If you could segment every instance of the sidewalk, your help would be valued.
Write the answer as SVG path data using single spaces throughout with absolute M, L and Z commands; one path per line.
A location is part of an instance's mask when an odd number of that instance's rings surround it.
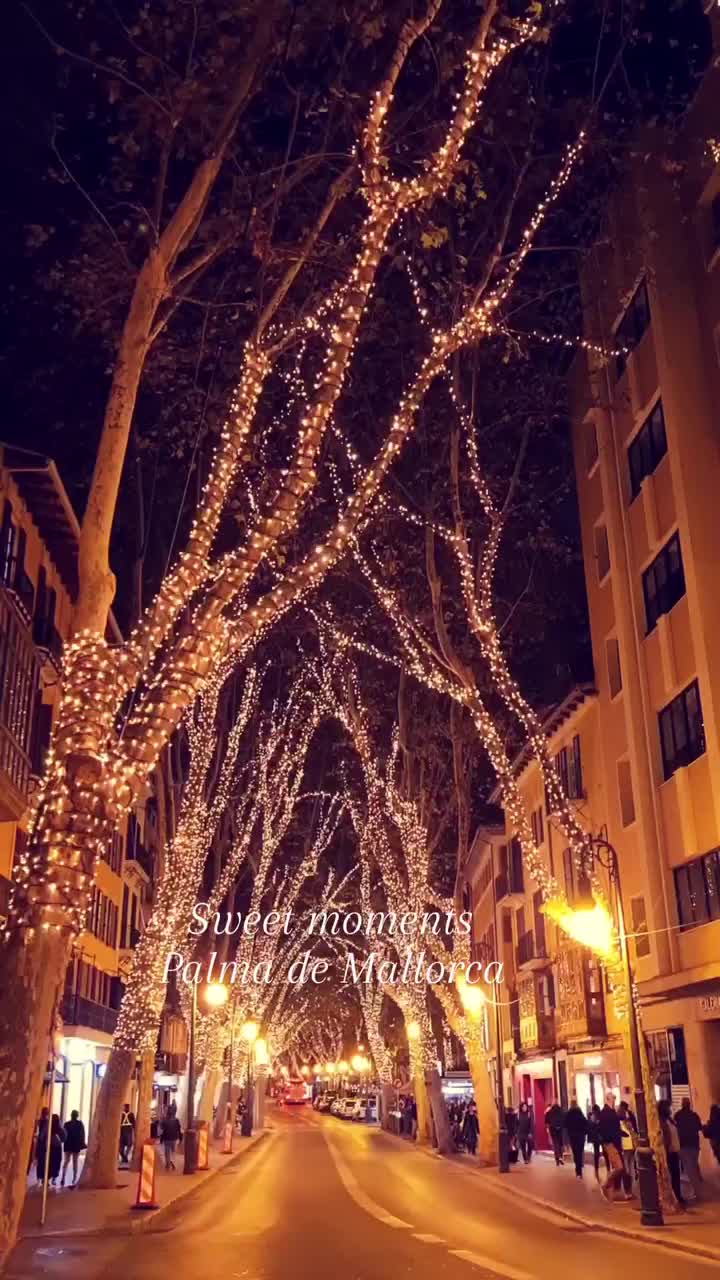
M 583 1179 L 576 1179 L 571 1161 L 558 1169 L 552 1160 L 536 1155 L 529 1165 L 514 1165 L 507 1175 L 499 1175 L 496 1170 L 476 1170 L 489 1190 L 526 1199 L 589 1227 L 595 1227 L 641 1240 L 661 1243 L 667 1247 L 720 1260 L 720 1184 L 716 1178 L 707 1183 L 708 1200 L 689 1208 L 688 1212 L 667 1217 L 664 1227 L 651 1228 L 641 1225 L 639 1200 L 607 1202 L 602 1196 L 591 1165 L 586 1165 Z M 464 1168 L 470 1164 L 469 1160 L 463 1159 Z
M 241 1158 L 261 1142 L 269 1132 L 267 1128 L 249 1138 L 234 1137 L 232 1155 L 222 1155 L 217 1145 L 210 1148 L 208 1170 L 186 1177 L 182 1173 L 182 1158 L 178 1160 L 178 1171 L 167 1173 L 162 1167 L 162 1147 L 157 1146 L 155 1198 L 160 1208 L 153 1210 L 133 1211 L 132 1206 L 136 1198 L 138 1173 L 119 1169 L 115 1190 L 85 1190 L 80 1186 L 49 1190 L 45 1225 L 40 1227 L 41 1189 L 35 1186 L 30 1189 L 26 1197 L 19 1233 L 19 1238 L 38 1238 L 62 1235 L 124 1234 L 146 1230 L 177 1201 L 197 1188 L 232 1162 Z

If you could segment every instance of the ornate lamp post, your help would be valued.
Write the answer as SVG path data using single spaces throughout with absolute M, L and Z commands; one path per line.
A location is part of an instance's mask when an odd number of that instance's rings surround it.
M 252 1136 L 253 1112 L 253 1081 L 252 1070 L 253 1048 L 258 1038 L 259 1028 L 256 1022 L 249 1020 L 244 1023 L 241 1029 L 241 1035 L 247 1046 L 247 1092 L 246 1105 L 242 1119 L 241 1132 L 244 1137 Z
M 641 1220 L 644 1225 L 653 1226 L 662 1225 L 664 1221 L 660 1202 L 657 1169 L 648 1134 L 647 1101 L 643 1084 L 640 1039 L 642 1032 L 635 996 L 634 978 L 630 958 L 625 923 L 618 854 L 616 850 L 604 836 L 592 837 L 587 847 L 585 871 L 586 875 L 584 890 L 578 898 L 573 916 L 578 927 L 579 941 L 585 935 L 585 944 L 600 954 L 607 953 L 607 925 L 603 918 L 606 914 L 593 899 L 590 889 L 590 872 L 595 861 L 606 871 L 615 889 L 617 924 L 627 996 L 632 1078 L 638 1134 L 636 1154 L 641 1207 Z

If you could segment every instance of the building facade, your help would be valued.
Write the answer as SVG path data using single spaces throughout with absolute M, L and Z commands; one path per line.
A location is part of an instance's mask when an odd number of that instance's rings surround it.
M 504 983 L 499 989 L 503 1092 L 506 1104 L 517 1107 L 522 1100 L 531 1104 L 535 1122 L 535 1144 L 541 1151 L 550 1145 L 543 1121 L 545 1111 L 555 1098 L 565 1107 L 574 1095 L 585 1111 L 611 1089 L 619 1099 L 630 1084 L 622 1050 L 621 1031 L 603 968 L 590 952 L 569 940 L 542 912 L 542 894 L 524 868 L 520 845 L 513 830 L 503 823 L 479 829 L 465 867 L 461 869 L 460 891 L 473 914 L 473 944 L 478 957 L 489 956 L 503 962 Z M 605 825 L 606 795 L 600 739 L 598 695 L 591 686 L 576 687 L 544 721 L 544 728 L 564 789 L 580 823 L 592 834 L 601 831 Z M 537 847 L 548 870 L 572 902 L 577 890 L 577 872 L 573 856 L 556 825 L 549 820 L 542 776 L 537 761 L 523 753 L 515 763 L 518 784 Z M 486 1021 L 489 1071 L 497 1081 L 496 1019 L 491 1008 Z
M 720 33 L 720 15 L 716 6 L 707 12 L 713 28 L 715 56 L 673 146 L 650 133 L 642 141 L 641 156 L 608 207 L 605 233 L 585 263 L 582 280 L 587 336 L 618 352 L 605 364 L 583 355 L 574 371 L 572 404 L 574 453 L 598 703 L 608 831 L 620 857 L 626 919 L 632 932 L 644 1027 L 648 1035 L 659 1092 L 675 1101 L 687 1093 L 703 1117 L 720 1097 L 720 595 L 718 579 L 718 497 L 720 490 Z
M 14 861 L 23 846 L 29 805 L 41 778 L 57 706 L 62 649 L 69 636 L 76 592 L 79 525 L 53 461 L 30 451 L 0 445 L 0 783 L 0 915 L 5 911 Z M 122 992 L 122 975 L 147 913 L 152 891 L 153 846 L 158 823 L 152 795 L 148 795 L 113 838 L 98 865 L 87 922 L 74 947 L 60 1008 L 62 1027 L 56 1040 L 54 1107 L 64 1120 L 74 1108 L 88 1125 L 99 1081 L 109 1052 Z M 119 641 L 120 633 L 111 618 L 111 636 Z

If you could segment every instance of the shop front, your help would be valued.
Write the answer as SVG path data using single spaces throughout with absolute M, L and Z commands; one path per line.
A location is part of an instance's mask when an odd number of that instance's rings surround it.
M 580 1107 L 586 1115 L 594 1105 L 602 1107 L 609 1092 L 613 1093 L 616 1103 L 627 1098 L 631 1083 L 622 1048 L 602 1048 L 589 1051 L 567 1052 L 566 1064 L 569 1097 L 575 1096 Z
M 546 1056 L 533 1059 L 525 1059 L 515 1064 L 515 1086 L 516 1106 L 525 1101 L 532 1110 L 534 1125 L 534 1142 L 536 1150 L 549 1150 L 550 1143 L 544 1122 L 544 1115 L 556 1096 L 554 1061 L 552 1057 Z

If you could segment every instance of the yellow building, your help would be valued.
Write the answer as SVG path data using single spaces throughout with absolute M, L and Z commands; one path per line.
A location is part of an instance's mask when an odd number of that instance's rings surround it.
M 673 146 L 649 132 L 637 149 L 641 157 L 610 203 L 603 235 L 585 263 L 582 282 L 587 336 L 620 352 L 606 365 L 585 355 L 575 363 L 572 389 L 574 449 L 594 661 L 599 694 L 600 752 L 607 786 L 605 822 L 620 856 L 626 916 L 632 929 L 644 1027 L 649 1035 L 659 1092 L 676 1103 L 687 1093 L 704 1120 L 712 1101 L 720 1102 L 720 574 L 718 570 L 720 469 L 720 21 L 717 5 L 709 13 L 716 55 Z
M 24 826 L 33 792 L 39 783 L 57 704 L 62 648 L 70 633 L 73 604 L 77 589 L 78 521 L 53 461 L 38 454 L 11 446 L 0 446 L 0 841 L 0 915 L 6 903 L 14 859 L 25 838 Z M 86 929 L 79 935 L 67 973 L 61 1008 L 63 1026 L 58 1048 L 54 1104 L 64 1120 L 75 1107 L 88 1124 L 98 1081 L 111 1044 L 121 993 L 122 967 L 138 937 L 151 892 L 152 856 L 149 847 L 154 839 L 153 800 L 148 796 L 120 833 L 115 835 L 98 866 Z M 112 639 L 122 638 L 112 617 L 110 627 Z
M 503 1081 L 505 1103 L 515 1106 L 526 1099 L 534 1110 L 536 1147 L 543 1150 L 549 1145 L 543 1122 L 544 1112 L 556 1097 L 565 1108 L 574 1095 L 585 1111 L 596 1102 L 602 1105 L 607 1089 L 622 1097 L 631 1083 L 622 1050 L 620 1029 L 602 968 L 590 952 L 569 941 L 542 913 L 542 895 L 525 870 L 519 843 L 512 830 L 502 824 L 480 828 L 465 867 L 460 869 L 459 889 L 473 913 L 473 941 L 479 952 L 504 962 L 504 986 L 500 989 Z M 598 695 L 591 686 L 578 686 L 546 717 L 543 726 L 562 783 L 577 818 L 589 833 L 598 834 L 606 827 L 606 790 L 600 739 Z M 572 901 L 579 887 L 575 861 L 556 824 L 549 820 L 541 772 L 537 761 L 523 752 L 515 762 L 515 772 L 536 845 L 548 870 Z M 488 1034 L 492 1050 L 488 1067 L 496 1079 L 495 1019 L 488 1017 Z

